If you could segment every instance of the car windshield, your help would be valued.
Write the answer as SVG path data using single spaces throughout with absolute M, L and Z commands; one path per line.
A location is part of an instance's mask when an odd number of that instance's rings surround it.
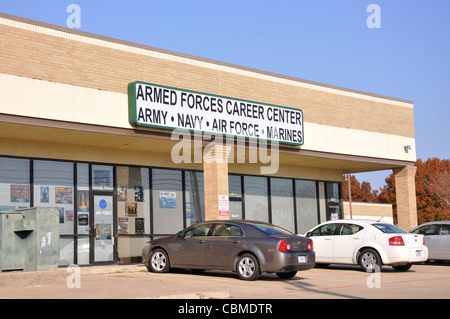
M 268 235 L 294 235 L 291 232 L 280 227 L 274 225 L 264 224 L 252 223 L 253 227 L 254 226 Z
M 372 224 L 372 225 L 384 233 L 407 233 L 404 230 L 396 226 L 388 224 L 383 224 L 379 223 L 377 224 Z

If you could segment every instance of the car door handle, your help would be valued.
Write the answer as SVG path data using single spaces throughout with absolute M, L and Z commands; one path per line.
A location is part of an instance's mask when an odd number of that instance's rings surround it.
M 237 244 L 241 242 L 240 240 L 233 240 L 233 243 Z
M 333 240 L 330 238 L 325 238 L 324 240 L 329 241 Z

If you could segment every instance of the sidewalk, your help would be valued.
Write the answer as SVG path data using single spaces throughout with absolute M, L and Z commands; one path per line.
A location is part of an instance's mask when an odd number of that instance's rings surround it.
M 24 288 L 36 286 L 46 285 L 59 282 L 64 282 L 69 275 L 68 268 L 64 267 L 57 270 L 43 271 L 31 271 L 27 272 L 23 271 L 8 271 L 0 272 L 0 288 Z M 125 273 L 147 271 L 145 266 L 142 264 L 132 264 L 120 265 L 116 264 L 114 265 L 90 266 L 79 267 L 81 275 L 88 274 Z

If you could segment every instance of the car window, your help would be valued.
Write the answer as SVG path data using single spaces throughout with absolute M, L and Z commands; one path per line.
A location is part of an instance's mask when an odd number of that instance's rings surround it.
M 450 235 L 450 225 L 441 225 L 441 228 L 439 232 L 440 235 Z
M 253 223 L 250 225 L 252 225 L 262 231 L 268 235 L 292 235 L 293 233 L 280 227 L 274 225 L 264 224 Z
M 243 236 L 243 232 L 241 228 L 242 227 L 236 226 L 238 225 L 224 224 L 216 224 L 216 225 L 212 233 L 212 236 Z
M 396 226 L 390 224 L 386 224 L 378 223 L 377 224 L 373 224 L 371 225 L 378 229 L 384 233 L 407 233 L 404 230 Z
M 342 235 L 349 235 L 354 234 L 362 230 L 364 227 L 358 225 L 352 224 L 342 224 L 339 234 Z
M 311 236 L 325 236 L 334 235 L 336 229 L 338 224 L 332 223 L 333 224 L 329 224 L 323 225 L 317 228 L 313 231 L 311 232 Z
M 438 225 L 434 225 L 430 224 L 431 225 L 425 225 L 418 228 L 411 233 L 418 234 L 427 235 L 431 235 L 435 234 L 435 233 L 437 226 Z
M 203 224 L 194 227 L 188 230 L 184 233 L 184 237 L 186 238 L 195 237 L 207 236 L 207 235 L 209 231 L 212 226 L 212 224 Z

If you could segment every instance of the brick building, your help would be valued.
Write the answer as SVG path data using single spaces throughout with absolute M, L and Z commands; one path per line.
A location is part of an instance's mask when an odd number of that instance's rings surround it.
M 301 234 L 320 222 L 334 218 L 343 218 L 341 187 L 342 174 L 392 169 L 396 177 L 399 226 L 409 230 L 417 223 L 414 182 L 415 143 L 413 102 L 309 81 L 109 38 L 0 13 L 0 210 L 34 206 L 57 206 L 60 210 L 61 263 L 94 264 L 100 262 L 129 262 L 138 259 L 144 242 L 151 238 L 174 233 L 200 220 L 239 218 L 268 221 Z M 223 142 L 218 138 L 213 142 L 215 133 L 227 137 Z M 189 128 L 174 137 L 174 132 L 183 127 Z

